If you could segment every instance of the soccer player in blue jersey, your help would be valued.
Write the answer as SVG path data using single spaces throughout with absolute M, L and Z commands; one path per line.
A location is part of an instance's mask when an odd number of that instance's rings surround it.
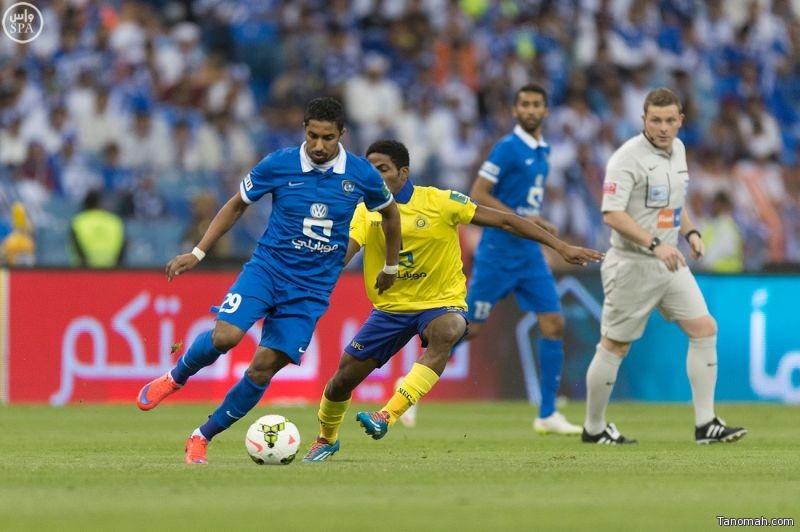
M 470 329 L 467 339 L 475 338 L 496 302 L 513 292 L 522 311 L 536 313 L 541 335 L 538 345 L 541 397 L 539 413 L 533 424 L 536 432 L 575 435 L 581 434 L 581 427 L 570 423 L 556 408 L 555 404 L 564 357 L 563 346 L 564 319 L 560 310 L 560 303 L 552 274 L 538 243 L 523 239 L 496 228 L 485 228 L 476 252 L 468 294 Z M 543 123 L 548 114 L 548 99 L 546 91 L 540 85 L 528 84 L 517 90 L 512 111 L 517 123 L 512 133 L 498 141 L 481 167 L 469 194 L 479 204 L 523 216 L 555 235 L 556 228 L 540 216 L 549 166 L 548 157 L 550 149 L 541 136 Z
M 248 206 L 268 193 L 272 193 L 273 205 L 271 219 L 252 256 L 220 305 L 214 329 L 199 335 L 170 372 L 144 386 L 136 399 L 140 409 L 149 410 L 183 386 L 190 377 L 238 344 L 251 326 L 260 318 L 265 318 L 260 342 L 243 377 L 228 393 L 220 406 L 187 438 L 185 463 L 205 465 L 208 442 L 250 411 L 262 397 L 273 376 L 288 363 L 298 364 L 310 341 L 316 323 L 328 307 L 330 294 L 344 265 L 350 220 L 361 197 L 367 209 L 380 212 L 380 227 L 386 238 L 384 267 L 376 274 L 375 289 L 382 293 L 393 284 L 397 274 L 400 243 L 400 218 L 394 199 L 375 168 L 365 159 L 346 152 L 339 141 L 344 131 L 344 116 L 341 104 L 332 98 L 317 98 L 307 105 L 304 118 L 305 141 L 301 146 L 274 151 L 256 165 L 242 181 L 238 192 L 222 207 L 193 251 L 176 257 L 167 264 L 166 273 L 169 280 L 195 267 L 217 240 L 231 228 Z
M 303 460 L 311 462 L 324 461 L 340 449 L 338 431 L 350 402 L 352 392 L 374 369 L 383 365 L 415 335 L 419 335 L 426 350 L 404 378 L 384 407 L 375 412 L 358 412 L 357 419 L 373 439 L 381 439 L 399 418 L 435 385 L 444 370 L 453 348 L 466 332 L 466 286 L 457 226 L 468 223 L 497 228 L 517 235 L 521 238 L 540 241 L 556 250 L 568 262 L 581 265 L 602 259 L 601 252 L 568 245 L 537 225 L 513 214 L 478 205 L 459 192 L 414 185 L 409 179 L 409 153 L 402 143 L 390 139 L 373 143 L 367 150 L 367 158 L 375 165 L 395 197 L 401 217 L 402 241 L 400 268 L 395 286 L 389 292 L 381 293 L 366 282 L 367 294 L 375 308 L 343 353 L 337 370 L 326 386 L 319 408 L 320 433 Z M 346 261 L 363 246 L 365 282 L 382 268 L 385 242 L 378 215 L 358 206 L 352 220 Z

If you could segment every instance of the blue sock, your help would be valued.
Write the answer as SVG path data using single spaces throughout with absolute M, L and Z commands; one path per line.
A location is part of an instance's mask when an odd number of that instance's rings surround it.
M 225 430 L 238 420 L 246 415 L 259 401 L 264 394 L 268 386 L 258 386 L 245 374 L 241 380 L 228 392 L 221 405 L 212 413 L 207 422 L 200 427 L 200 431 L 207 440 L 211 440 L 215 435 Z
M 179 384 L 185 384 L 187 380 L 201 369 L 214 363 L 217 359 L 223 353 L 215 348 L 212 342 L 212 331 L 210 330 L 197 336 L 185 354 L 179 358 L 175 368 L 170 371 L 171 375 L 174 381 Z
M 548 417 L 556 411 L 555 405 L 556 397 L 559 388 L 564 356 L 563 347 L 563 341 L 559 339 L 540 338 L 538 342 L 538 352 L 540 360 L 540 384 L 542 400 L 540 406 L 539 417 L 544 418 Z

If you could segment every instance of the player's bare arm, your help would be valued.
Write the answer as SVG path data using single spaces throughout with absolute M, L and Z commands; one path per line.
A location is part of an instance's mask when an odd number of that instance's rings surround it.
M 512 209 L 504 203 L 496 198 L 492 193 L 494 185 L 491 181 L 481 176 L 477 176 L 473 184 L 469 195 L 478 205 L 489 207 L 496 210 L 509 213 L 515 213 Z
M 705 252 L 704 245 L 700 234 L 696 229 L 685 209 L 682 209 L 680 217 L 681 229 L 681 234 L 685 237 L 688 235 L 687 241 L 689 245 L 692 259 L 697 260 L 703 256 Z
M 513 210 L 504 203 L 496 198 L 492 193 L 494 185 L 491 181 L 481 176 L 477 176 L 470 191 L 470 196 L 477 204 L 508 213 L 515 214 Z M 537 225 L 552 235 L 557 235 L 557 228 L 552 224 L 540 216 L 526 216 L 525 218 Z
M 399 255 L 401 240 L 401 226 L 400 215 L 396 204 L 393 200 L 391 203 L 379 211 L 382 217 L 382 229 L 384 234 L 386 245 L 386 250 L 385 269 L 378 274 L 375 286 L 378 290 L 379 294 L 391 287 L 396 278 L 399 261 Z
M 349 240 L 344 262 L 344 265 L 347 266 L 357 252 L 361 249 L 361 245 L 354 239 L 350 238 Z
M 497 227 L 517 236 L 542 243 L 552 248 L 560 254 L 565 261 L 571 264 L 584 266 L 591 262 L 600 262 L 605 254 L 595 250 L 570 245 L 556 237 L 538 224 L 512 213 L 505 212 L 478 204 L 475 214 L 471 220 L 472 224 L 482 226 Z
M 630 215 L 623 211 L 605 211 L 603 214 L 604 223 L 616 231 L 625 238 L 648 249 L 653 241 L 654 236 L 638 224 Z M 654 255 L 665 263 L 669 271 L 676 271 L 680 268 L 686 265 L 686 261 L 679 249 L 666 243 L 659 243 L 653 250 Z
M 196 247 L 204 254 L 215 244 L 220 237 L 227 233 L 244 212 L 248 206 L 237 191 L 218 212 L 213 219 L 201 240 Z M 165 270 L 169 281 L 178 275 L 194 267 L 200 262 L 201 258 L 192 252 L 176 256 L 168 263 Z

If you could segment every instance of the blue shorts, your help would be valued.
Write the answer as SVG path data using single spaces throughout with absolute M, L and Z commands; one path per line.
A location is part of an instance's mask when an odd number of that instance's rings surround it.
M 323 291 L 317 292 L 300 287 L 274 275 L 253 261 L 245 264 L 243 269 L 218 308 L 217 319 L 231 324 L 246 332 L 258 319 L 265 318 L 259 345 L 279 351 L 287 355 L 295 364 L 299 364 L 302 355 L 308 347 L 317 322 L 328 308 L 330 293 Z
M 345 352 L 360 360 L 375 359 L 378 363 L 378 367 L 382 366 L 416 335 L 420 336 L 423 347 L 427 347 L 427 340 L 422 336 L 428 324 L 436 318 L 447 313 L 457 313 L 468 323 L 464 310 L 458 307 L 439 307 L 416 313 L 391 313 L 373 309 L 368 319 L 362 326 L 348 346 L 345 347 Z
M 494 305 L 510 293 L 515 295 L 520 308 L 525 312 L 546 313 L 557 313 L 561 311 L 560 299 L 557 293 L 553 274 L 540 251 L 524 264 L 517 264 L 513 267 L 499 265 L 496 258 L 478 256 L 474 264 L 468 290 L 467 302 L 469 322 L 480 323 L 487 319 Z

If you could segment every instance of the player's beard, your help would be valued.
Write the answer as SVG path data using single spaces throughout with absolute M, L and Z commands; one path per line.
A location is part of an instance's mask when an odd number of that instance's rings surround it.
M 518 120 L 521 127 L 529 134 L 534 135 L 539 131 L 543 122 L 544 118 L 533 118 L 525 120 Z

